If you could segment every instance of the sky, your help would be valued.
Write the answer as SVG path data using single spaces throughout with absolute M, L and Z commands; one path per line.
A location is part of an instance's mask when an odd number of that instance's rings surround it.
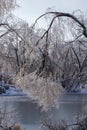
M 33 22 L 34 24 L 35 19 L 41 15 L 42 14 L 46 12 L 47 8 L 52 8 L 57 11 L 65 12 L 69 12 L 70 13 L 76 10 L 80 10 L 84 12 L 87 12 L 87 0 L 17 0 L 17 4 L 21 7 L 17 7 L 14 12 L 15 16 L 16 16 L 24 20 L 30 24 L 30 26 Z

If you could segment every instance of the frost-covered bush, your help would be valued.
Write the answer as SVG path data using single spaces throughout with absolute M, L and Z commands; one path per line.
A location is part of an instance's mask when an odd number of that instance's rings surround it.
M 17 84 L 24 89 L 31 98 L 36 100 L 40 106 L 42 106 L 44 110 L 50 109 L 49 108 L 54 106 L 58 106 L 58 99 L 60 98 L 58 98 L 63 90 L 62 85 L 61 87 L 60 83 L 53 82 L 53 81 L 49 79 L 51 78 L 47 78 L 39 77 L 39 78 L 35 75 L 35 71 L 34 73 L 29 74 L 23 77 L 21 77 L 17 80 Z

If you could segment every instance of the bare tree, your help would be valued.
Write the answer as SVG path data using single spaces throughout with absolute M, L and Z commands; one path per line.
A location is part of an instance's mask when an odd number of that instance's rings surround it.
M 54 49 L 56 57 L 56 62 L 54 62 L 52 63 L 57 65 L 56 66 L 60 71 L 61 69 L 60 79 L 63 86 L 64 87 L 69 91 L 79 91 L 80 89 L 80 87 L 84 86 L 84 85 L 86 82 L 86 75 L 84 74 L 84 70 L 86 59 L 86 54 L 85 52 L 85 57 L 83 61 L 80 57 L 82 52 L 80 48 L 80 52 L 76 51 L 79 49 L 75 46 L 77 46 L 77 44 L 83 44 L 85 46 L 83 41 L 82 43 L 82 39 L 87 38 L 87 30 L 86 25 L 83 18 L 83 21 L 82 18 L 73 14 L 66 13 L 60 12 L 47 12 L 36 19 L 34 26 L 34 28 L 36 24 L 42 17 L 50 15 L 51 17 L 50 22 L 47 28 L 44 32 L 40 37 L 40 39 L 36 42 L 35 46 L 39 46 L 39 45 L 44 38 L 46 39 L 45 44 L 46 42 L 46 49 L 45 47 L 46 52 L 45 54 L 47 59 L 49 52 L 50 54 L 50 49 L 49 49 L 51 45 L 50 43 L 54 44 L 54 45 L 61 44 L 62 47 L 62 43 L 64 48 L 65 49 L 60 50 L 64 52 L 61 53 L 58 49 L 57 52 L 61 54 L 56 55 L 58 54 L 56 52 Z M 65 38 L 61 39 L 63 40 L 58 41 L 58 38 L 57 38 L 54 43 L 52 40 L 50 42 L 49 39 L 51 35 L 53 39 L 53 32 L 52 32 L 55 21 L 58 21 L 56 22 L 60 23 L 59 25 L 57 23 L 56 27 L 58 30 L 59 32 L 60 30 L 61 24 L 62 23 L 62 31 L 66 25 L 68 29 L 70 24 L 71 28 L 70 29 L 72 35 L 69 34 L 73 40 L 70 41 L 70 38 L 69 41 Z M 63 35 L 65 35 L 65 32 L 68 33 L 67 30 L 65 30 Z M 61 37 L 62 34 L 58 35 L 57 37 Z M 67 24 L 66 21 L 70 21 L 70 23 Z M 79 57 L 79 53 L 81 54 Z M 44 64 L 47 64 L 47 60 L 46 63 Z M 72 25 L 73 22 L 74 25 Z M 31 53 L 33 50 L 32 48 L 32 50 Z M 73 31 L 72 29 L 73 27 Z M 43 57 L 42 59 L 44 59 Z M 55 43 L 56 41 L 56 44 Z M 43 65 L 42 66 L 43 68 Z

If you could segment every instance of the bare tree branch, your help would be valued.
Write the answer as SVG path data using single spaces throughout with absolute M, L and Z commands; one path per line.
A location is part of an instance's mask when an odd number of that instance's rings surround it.
M 87 36 L 87 30 L 85 25 L 79 20 L 78 21 L 78 17 L 77 19 L 74 15 L 68 13 L 58 12 L 48 12 L 44 14 L 37 18 L 34 25 L 36 24 L 39 19 L 48 14 L 53 14 L 54 16 L 52 20 L 53 21 L 54 21 L 55 18 L 60 17 L 68 17 L 72 19 L 76 22 L 82 27 L 83 31 L 83 34 L 86 38 Z M 49 27 L 50 27 L 50 26 L 49 25 Z M 53 22 L 52 22 L 52 23 L 53 23 Z
M 16 30 L 12 28 L 9 24 L 5 23 L 0 23 L 0 26 L 2 26 L 6 27 L 4 26 L 8 27 L 9 31 L 11 31 L 15 33 L 24 43 L 26 41 L 20 36 L 18 32 L 16 32 Z M 6 33 L 2 35 L 8 34 Z M 2 36 L 1 35 L 1 37 L 2 37 Z
M 42 39 L 46 36 L 48 35 L 49 31 L 51 28 L 56 18 L 65 17 L 71 18 L 73 20 L 80 25 L 83 30 L 83 34 L 82 34 L 78 36 L 77 37 L 74 41 L 75 41 L 80 37 L 83 35 L 86 37 L 87 37 L 87 30 L 85 25 L 75 16 L 69 13 L 57 12 L 48 12 L 41 15 L 41 16 L 36 19 L 34 25 L 33 23 L 33 28 L 34 28 L 39 19 L 40 19 L 45 16 L 49 14 L 54 15 L 51 17 L 53 17 L 47 29 L 36 43 L 35 45 L 37 46 Z M 32 49 L 30 53 L 31 54 L 33 50 L 35 47 L 33 48 Z M 70 43 L 73 42 L 72 40 Z M 46 38 L 46 40 L 47 40 L 47 39 Z

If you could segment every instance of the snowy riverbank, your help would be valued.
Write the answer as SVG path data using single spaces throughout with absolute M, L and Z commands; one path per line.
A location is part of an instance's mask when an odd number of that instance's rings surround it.
M 6 88 L 4 92 L 0 94 L 0 96 L 25 96 L 26 95 L 24 91 L 21 89 L 14 86 L 9 85 L 9 88 L 7 90 Z M 0 88 L 5 88 L 1 86 L 0 86 Z

